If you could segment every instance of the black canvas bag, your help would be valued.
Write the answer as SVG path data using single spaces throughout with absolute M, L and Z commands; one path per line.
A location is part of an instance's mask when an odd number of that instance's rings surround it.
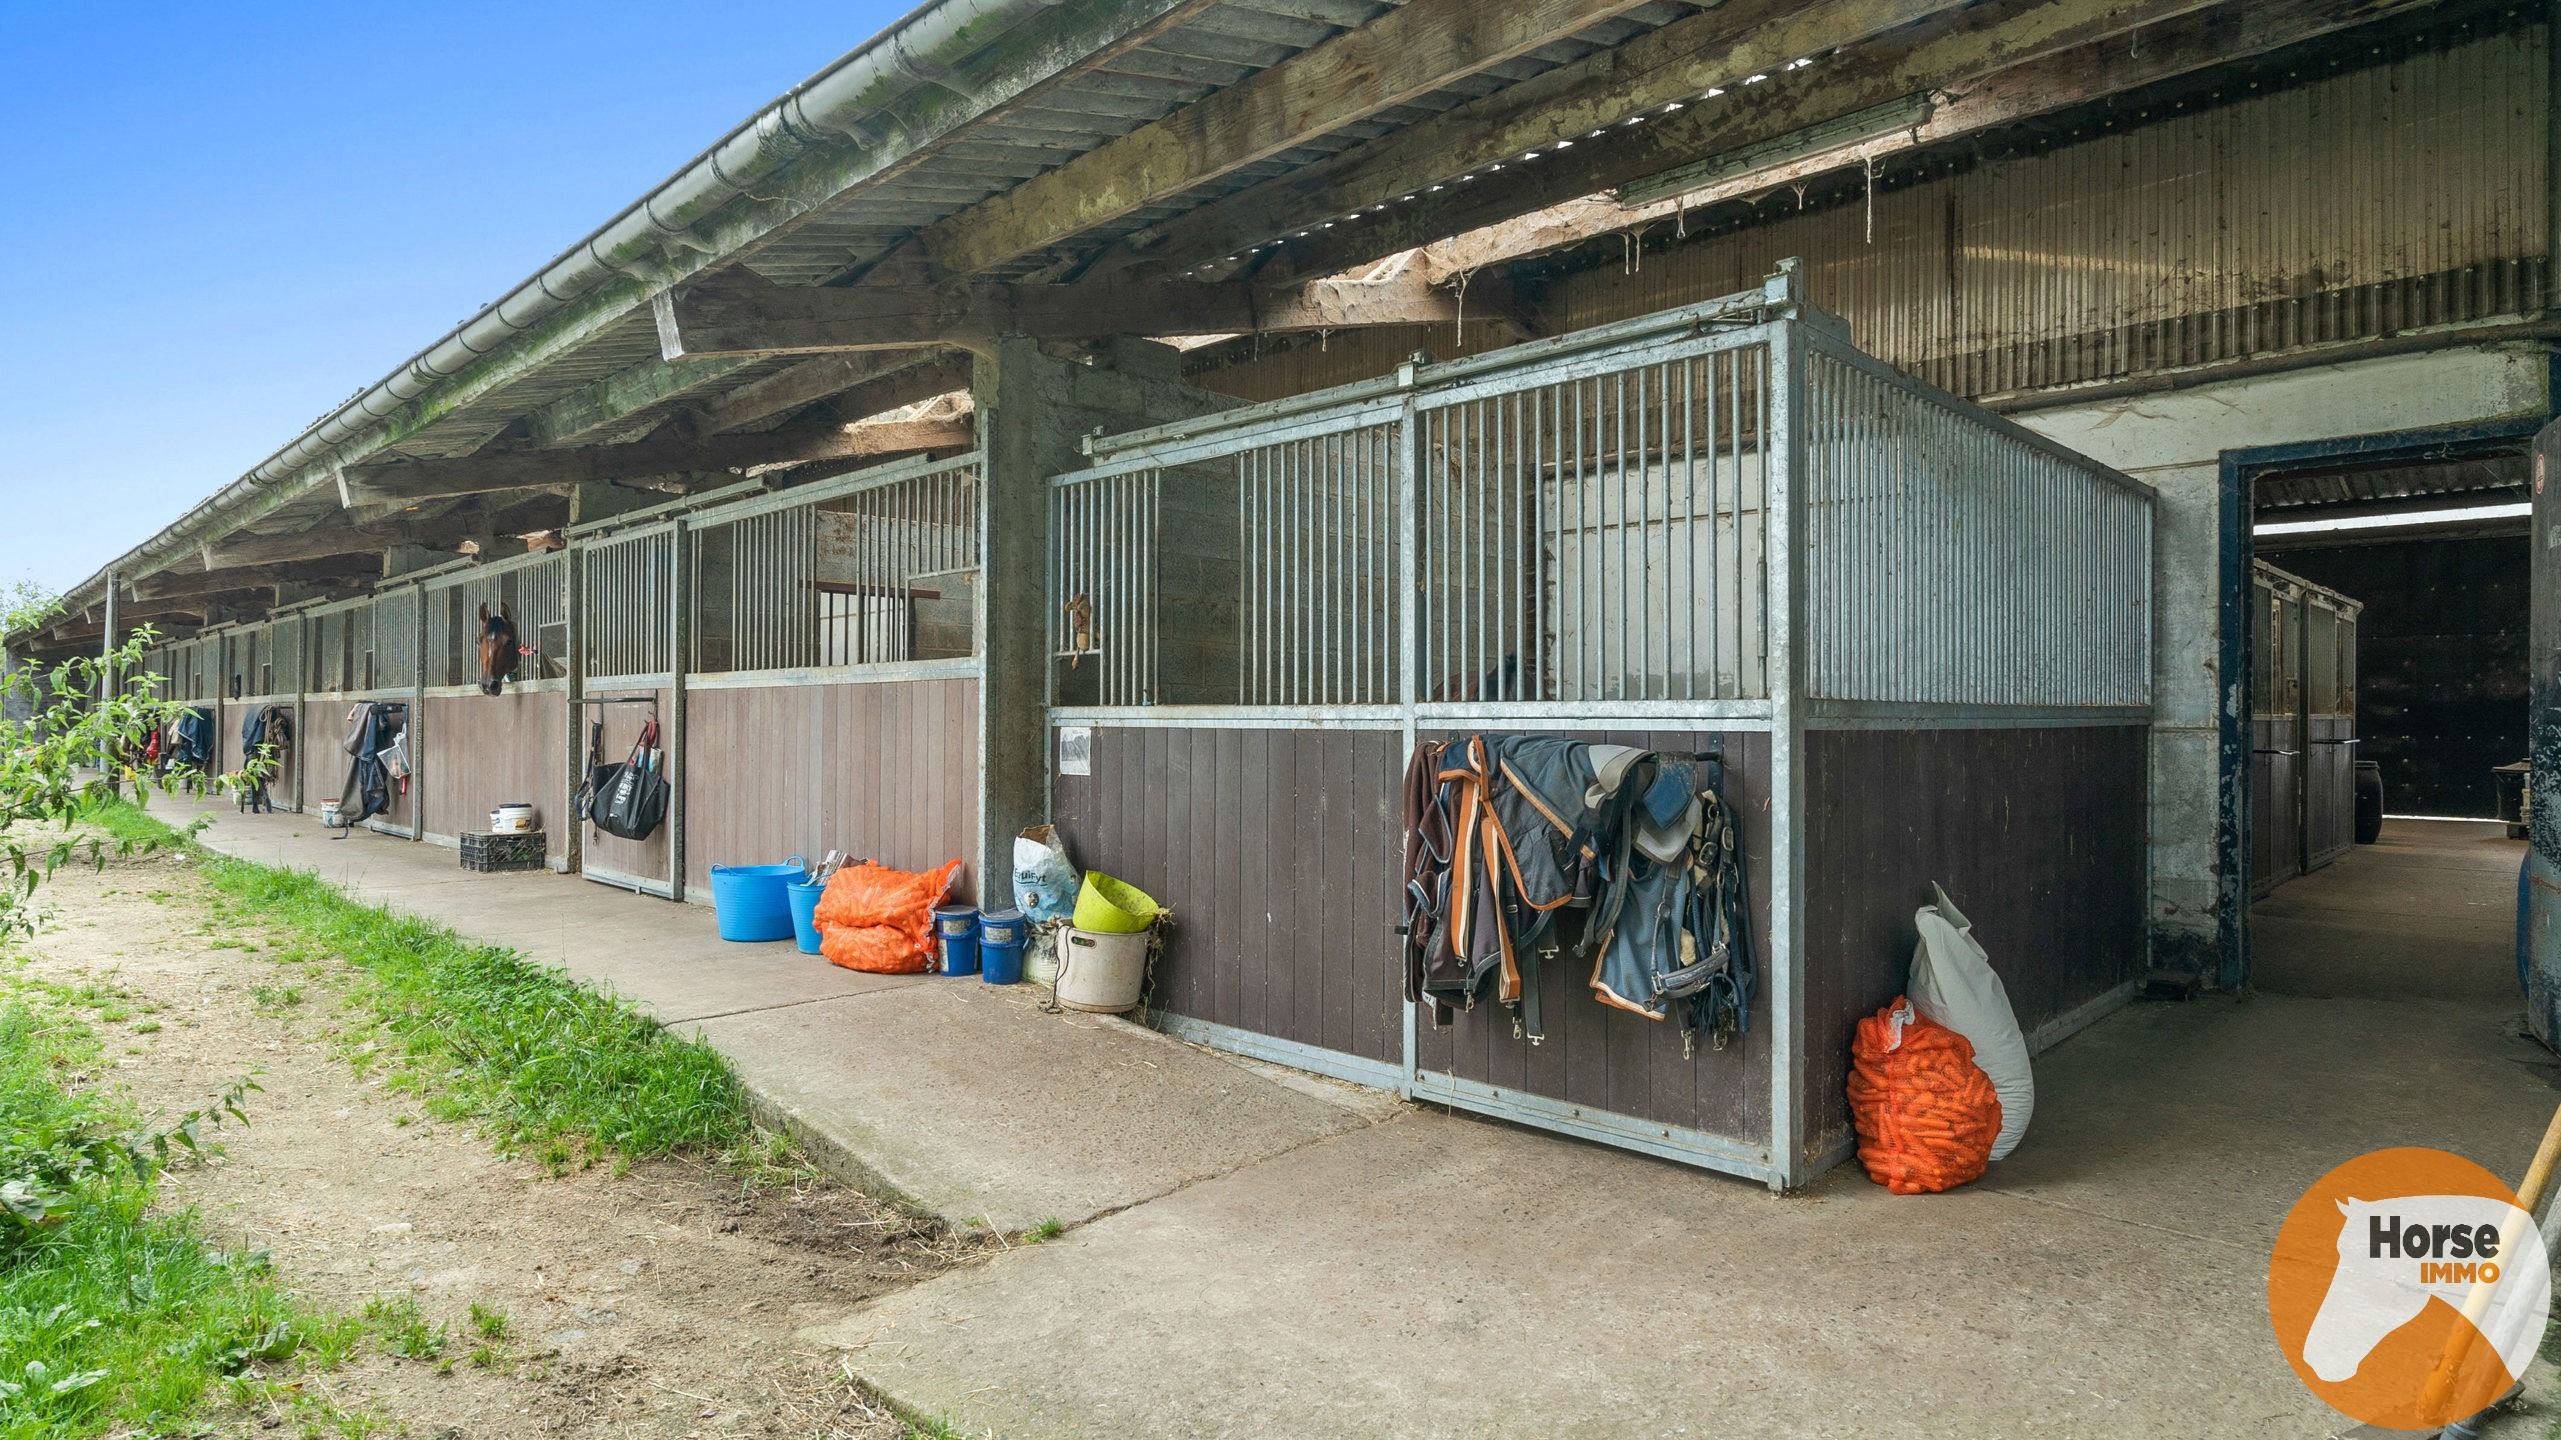
M 597 773 L 592 819 L 599 829 L 617 837 L 634 841 L 646 839 L 664 820 L 669 792 L 658 748 L 659 724 L 654 718 L 645 723 L 628 758 L 618 765 L 601 767 Z

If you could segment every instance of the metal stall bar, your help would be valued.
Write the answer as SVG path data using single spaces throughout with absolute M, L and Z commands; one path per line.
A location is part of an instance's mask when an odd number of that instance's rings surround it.
M 1804 1154 L 1797 1060 L 1806 1042 L 1805 1003 L 1800 991 L 1805 929 L 1805 847 L 1801 830 L 1807 791 L 1803 752 L 1804 718 L 1801 707 L 1806 590 L 1800 547 L 1804 526 L 1806 388 L 1801 360 L 1804 328 L 1793 321 L 1776 327 L 1769 341 L 1766 380 L 1759 388 L 1770 404 L 1758 433 L 1762 443 L 1766 638 L 1771 699 L 1770 872 L 1767 876 L 1771 962 L 1766 966 L 1771 1029 L 1768 1182 L 1775 1191 L 1792 1188 L 1811 1170 Z
M 1810 402 L 1825 419 L 1815 434 L 1805 478 L 1812 515 L 1808 539 L 1827 619 L 1812 632 L 1803 662 L 1803 695 L 1818 718 L 1923 720 L 1961 714 L 2029 723 L 2143 718 L 2151 704 L 2151 491 L 2110 469 L 1881 365 L 1823 329 L 1806 329 L 1802 373 Z M 2066 533 L 2083 537 L 2077 547 L 2055 543 Z

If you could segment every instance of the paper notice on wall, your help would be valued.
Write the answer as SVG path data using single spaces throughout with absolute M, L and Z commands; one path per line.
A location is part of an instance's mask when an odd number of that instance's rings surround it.
M 1064 726 L 1058 729 L 1058 750 L 1057 773 L 1066 776 L 1090 776 L 1092 772 L 1092 731 L 1090 727 Z

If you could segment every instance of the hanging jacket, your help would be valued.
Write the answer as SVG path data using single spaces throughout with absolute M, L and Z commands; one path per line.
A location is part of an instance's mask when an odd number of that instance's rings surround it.
M 262 748 L 271 749 L 264 771 L 252 773 L 241 793 L 241 809 L 246 812 L 273 812 L 269 789 L 273 776 L 280 773 L 292 751 L 293 724 L 291 712 L 287 707 L 268 705 L 253 708 L 243 721 L 241 739 L 244 771 L 259 757 Z
M 349 777 L 342 794 L 342 824 L 349 830 L 366 819 L 389 810 L 392 780 L 380 754 L 406 732 L 407 707 L 403 704 L 377 702 L 360 706 L 352 715 L 354 728 L 345 744 L 352 757 Z
M 186 766 L 201 771 L 209 769 L 212 761 L 215 735 L 213 714 L 202 707 L 189 707 L 179 713 L 170 732 L 170 741 L 166 753 L 167 763 Z
M 1590 799 L 1598 784 L 1588 744 L 1551 736 L 1468 737 L 1445 745 L 1419 747 L 1406 773 L 1408 996 L 1434 1006 L 1436 1024 L 1487 994 L 1515 1010 L 1516 1028 L 1535 1043 L 1544 1038 L 1539 959 L 1554 950 L 1555 913 L 1577 900 L 1593 858 Z
M 1722 800 L 1722 762 L 1713 757 L 1655 757 L 1639 771 L 1610 860 L 1587 934 L 1586 948 L 1594 958 L 1589 986 L 1602 1003 L 1658 1021 L 1680 1009 L 1686 1049 L 1704 1032 L 1716 1049 L 1747 1029 L 1756 975 L 1743 863 L 1730 809 Z

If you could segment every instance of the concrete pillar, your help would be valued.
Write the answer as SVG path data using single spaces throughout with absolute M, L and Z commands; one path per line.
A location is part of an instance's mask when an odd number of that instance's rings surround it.
M 2527 857 L 2526 1008 L 2530 1032 L 2547 1046 L 2561 1047 L 2561 804 L 2552 797 L 2561 796 L 2561 559 L 2555 559 L 2555 546 L 2561 546 L 2561 487 L 2551 483 L 2561 476 L 2561 422 L 2556 422 L 2537 437 L 2533 458 L 2529 651 L 2530 693 L 2528 730 L 2531 795 L 2529 849 Z
M 1011 842 L 1020 831 L 1047 818 L 1050 756 L 1045 713 L 1050 477 L 1083 466 L 1082 438 L 1098 429 L 1115 432 L 1209 413 L 1241 403 L 1182 384 L 1176 351 L 1144 341 L 1117 341 L 1077 349 L 1021 339 L 994 340 L 976 357 L 972 384 L 983 463 L 984 553 L 977 614 L 983 661 L 979 709 L 980 825 L 973 865 L 982 905 L 1011 903 Z

